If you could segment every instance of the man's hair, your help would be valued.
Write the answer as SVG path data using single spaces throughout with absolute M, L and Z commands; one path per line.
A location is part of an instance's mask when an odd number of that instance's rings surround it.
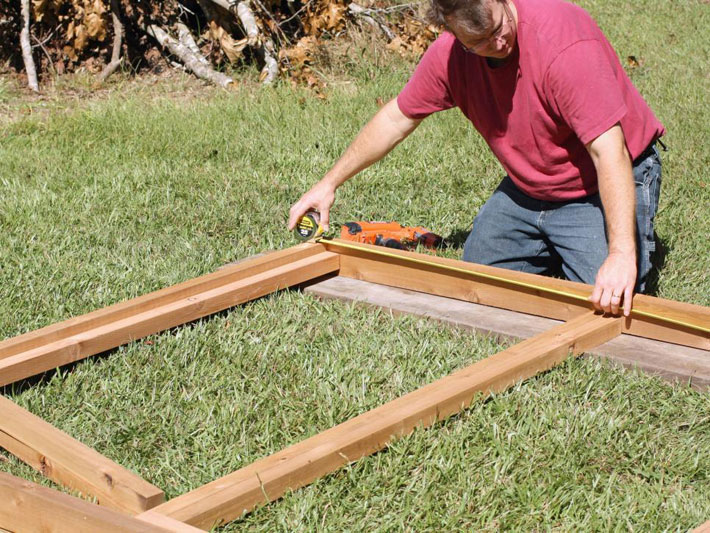
M 485 32 L 492 24 L 488 0 L 430 0 L 427 16 L 430 22 L 435 25 L 441 26 L 450 31 L 451 22 L 455 21 L 457 28 L 471 33 L 478 34 Z M 493 1 L 503 2 L 506 0 L 490 0 Z

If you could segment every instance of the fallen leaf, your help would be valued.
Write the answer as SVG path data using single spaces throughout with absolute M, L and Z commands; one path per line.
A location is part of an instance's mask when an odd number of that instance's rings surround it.
M 628 57 L 627 55 L 627 64 L 632 68 L 636 68 L 640 66 L 641 64 L 637 58 L 633 55 L 629 55 Z

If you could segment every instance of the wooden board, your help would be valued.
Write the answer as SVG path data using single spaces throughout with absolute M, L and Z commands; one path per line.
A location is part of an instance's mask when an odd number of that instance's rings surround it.
M 143 513 L 136 517 L 138 520 L 158 526 L 170 531 L 174 531 L 176 533 L 196 533 L 205 531 L 185 523 L 155 512 L 151 510 Z
M 115 347 L 134 340 L 208 315 L 285 288 L 337 271 L 339 267 L 339 254 L 328 252 L 310 253 L 314 250 L 323 249 L 314 244 L 315 248 L 297 248 L 299 254 L 308 254 L 305 258 L 293 260 L 293 255 L 279 256 L 279 260 L 285 264 L 277 266 L 267 262 L 269 268 L 265 270 L 264 261 L 269 261 L 274 254 L 256 260 L 258 266 L 246 261 L 231 268 L 239 270 L 237 276 L 220 275 L 218 282 L 211 278 L 209 283 L 200 284 L 198 292 L 192 292 L 188 295 L 180 289 L 174 292 L 180 296 L 165 302 L 162 296 L 155 298 L 162 303 L 154 307 L 152 300 L 148 310 L 141 310 L 143 304 L 131 307 L 131 313 L 123 309 L 107 318 L 103 314 L 96 320 L 83 317 L 74 318 L 83 328 L 77 333 L 74 322 L 61 330 L 52 329 L 44 336 L 31 335 L 23 342 L 10 340 L 5 345 L 5 352 L 0 361 L 0 385 L 5 385 Z M 17 346 L 32 347 L 16 354 Z M 231 271 L 225 268 L 216 274 L 221 274 Z M 41 339 L 54 339 L 38 345 Z
M 0 472 L 0 528 L 18 533 L 37 531 L 63 533 L 94 533 L 101 532 L 124 533 L 196 533 L 202 530 L 175 521 L 161 525 L 116 512 L 42 486 L 15 477 L 6 473 Z
M 384 308 L 396 313 L 406 313 L 433 319 L 448 325 L 477 331 L 507 338 L 522 339 L 536 335 L 556 325 L 560 321 L 434 295 L 372 283 L 340 276 L 336 276 L 307 286 L 303 291 L 323 298 L 364 303 Z M 637 368 L 668 380 L 688 383 L 700 391 L 710 387 L 710 352 L 703 350 L 624 334 L 589 351 L 589 355 L 605 358 L 629 368 Z
M 147 510 L 165 501 L 163 491 L 144 480 L 137 475 L 107 458 L 0 395 L 0 445 L 50 479 L 68 488 L 78 491 L 87 496 L 96 498 L 100 504 L 127 513 L 136 514 Z
M 275 500 L 289 490 L 298 488 L 346 464 L 383 448 L 394 438 L 408 433 L 418 426 L 426 426 L 460 411 L 477 398 L 501 391 L 564 360 L 570 352 L 577 354 L 619 335 L 622 328 L 622 319 L 606 318 L 589 312 L 565 324 L 559 325 L 546 332 L 452 374 L 435 382 L 265 458 L 235 472 L 158 506 L 152 510 L 199 527 L 207 528 L 232 520 L 259 505 Z
M 306 243 L 301 245 L 248 259 L 222 268 L 213 273 L 203 276 L 83 315 L 8 339 L 0 342 L 0 359 L 4 358 L 102 326 L 180 300 L 271 269 L 288 264 L 324 251 L 323 247 L 316 244 Z
M 562 320 L 568 320 L 588 311 L 592 305 L 586 300 L 591 294 L 593 286 L 558 279 L 475 264 L 428 255 L 361 244 L 355 250 L 338 246 L 343 242 L 350 247 L 353 243 L 336 239 L 332 241 L 322 241 L 329 250 L 337 251 L 341 256 L 341 276 L 412 290 Z M 635 315 L 624 322 L 624 333 L 710 350 L 710 333 L 652 318 Z M 635 295 L 634 309 L 710 329 L 710 308 L 655 298 L 645 295 Z M 571 294 L 575 297 L 549 293 L 535 288 L 523 287 L 518 284 L 526 284 Z M 438 265 L 449 266 L 466 272 L 457 272 L 441 269 Z M 481 278 L 477 275 L 501 277 L 504 281 Z M 382 252 L 396 257 L 383 256 Z M 427 264 L 411 262 L 422 261 Z

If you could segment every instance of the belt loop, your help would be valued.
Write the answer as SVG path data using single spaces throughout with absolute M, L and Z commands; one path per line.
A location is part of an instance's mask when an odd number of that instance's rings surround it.
M 663 142 L 660 138 L 655 141 L 662 147 L 662 148 L 664 152 L 666 152 L 668 151 L 668 147 Z

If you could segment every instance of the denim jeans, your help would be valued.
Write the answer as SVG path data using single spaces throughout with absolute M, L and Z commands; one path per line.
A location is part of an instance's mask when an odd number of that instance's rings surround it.
M 475 218 L 472 230 L 465 243 L 463 259 L 467 261 L 538 274 L 560 273 L 570 280 L 593 284 L 598 270 L 608 255 L 608 242 L 603 209 L 598 193 L 577 200 L 562 202 L 541 201 L 527 196 L 515 186 L 510 178 L 506 176 Z M 633 171 L 636 189 L 637 255 L 638 274 L 636 292 L 644 292 L 647 275 L 651 268 L 651 255 L 655 249 L 654 230 L 654 218 L 657 210 L 661 181 L 661 165 L 658 151 L 655 145 L 634 162 Z

